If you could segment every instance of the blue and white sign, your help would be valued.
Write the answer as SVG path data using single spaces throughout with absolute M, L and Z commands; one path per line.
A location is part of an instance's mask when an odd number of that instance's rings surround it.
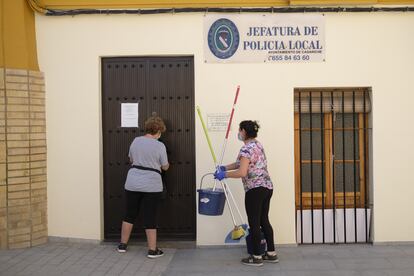
M 210 26 L 208 34 L 208 46 L 210 50 L 217 58 L 222 59 L 227 59 L 234 55 L 238 49 L 240 39 L 238 30 L 235 24 L 231 20 L 224 18 L 222 18 L 217 20 Z
M 231 15 L 211 14 L 205 16 L 204 23 L 204 38 L 205 36 L 204 49 L 205 61 L 209 63 L 232 63 L 255 62 L 268 62 L 272 63 L 287 62 L 321 62 L 325 61 L 325 20 L 324 15 L 312 14 L 273 14 L 259 15 L 245 14 Z

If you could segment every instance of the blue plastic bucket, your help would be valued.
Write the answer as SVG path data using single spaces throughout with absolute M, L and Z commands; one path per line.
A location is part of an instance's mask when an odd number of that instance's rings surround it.
M 222 189 L 217 188 L 213 191 L 212 187 L 207 189 L 198 189 L 197 191 L 199 194 L 198 206 L 198 210 L 199 214 L 213 216 L 218 216 L 223 214 L 224 207 L 225 203 L 225 195 Z
M 249 233 L 250 234 L 246 236 L 246 239 L 247 251 L 249 255 L 253 255 L 253 248 L 251 234 Z M 267 246 L 265 237 L 263 232 L 261 232 L 260 247 L 260 255 L 262 255 L 265 253 L 266 249 Z

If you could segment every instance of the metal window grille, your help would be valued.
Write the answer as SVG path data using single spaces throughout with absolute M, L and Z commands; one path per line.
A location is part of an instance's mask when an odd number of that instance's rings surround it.
M 369 230 L 372 204 L 369 195 L 369 140 L 371 136 L 371 128 L 369 124 L 369 115 L 371 111 L 370 88 L 350 88 L 330 89 L 295 89 L 294 97 L 295 109 L 295 169 L 297 238 L 299 244 L 312 243 L 347 243 L 370 242 Z

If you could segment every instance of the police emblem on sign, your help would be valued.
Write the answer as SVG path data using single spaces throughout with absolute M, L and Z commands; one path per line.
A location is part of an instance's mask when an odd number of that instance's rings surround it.
M 240 39 L 239 33 L 237 28 L 235 24 L 231 21 L 225 18 L 221 18 L 214 22 L 211 26 L 208 33 L 208 44 L 209 48 L 214 55 L 218 58 L 223 59 L 229 58 L 234 55 L 238 48 Z

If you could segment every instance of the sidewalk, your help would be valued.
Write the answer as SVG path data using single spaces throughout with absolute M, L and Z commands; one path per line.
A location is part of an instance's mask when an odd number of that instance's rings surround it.
M 146 249 L 141 245 L 131 245 L 126 254 L 121 254 L 115 251 L 116 244 L 104 244 L 100 245 L 77 243 L 48 242 L 48 244 L 28 249 L 10 250 L 0 250 L 0 275 L 62 275 L 170 275 L 178 276 L 187 275 L 228 275 L 241 276 L 245 275 L 322 276 L 326 275 L 343 276 L 414 276 L 414 245 L 375 245 L 324 245 L 289 247 L 283 247 L 278 249 L 280 261 L 278 264 L 265 263 L 264 267 L 251 267 L 240 264 L 240 258 L 246 255 L 245 248 L 240 247 L 234 248 L 164 248 L 165 256 L 155 260 L 146 258 Z

